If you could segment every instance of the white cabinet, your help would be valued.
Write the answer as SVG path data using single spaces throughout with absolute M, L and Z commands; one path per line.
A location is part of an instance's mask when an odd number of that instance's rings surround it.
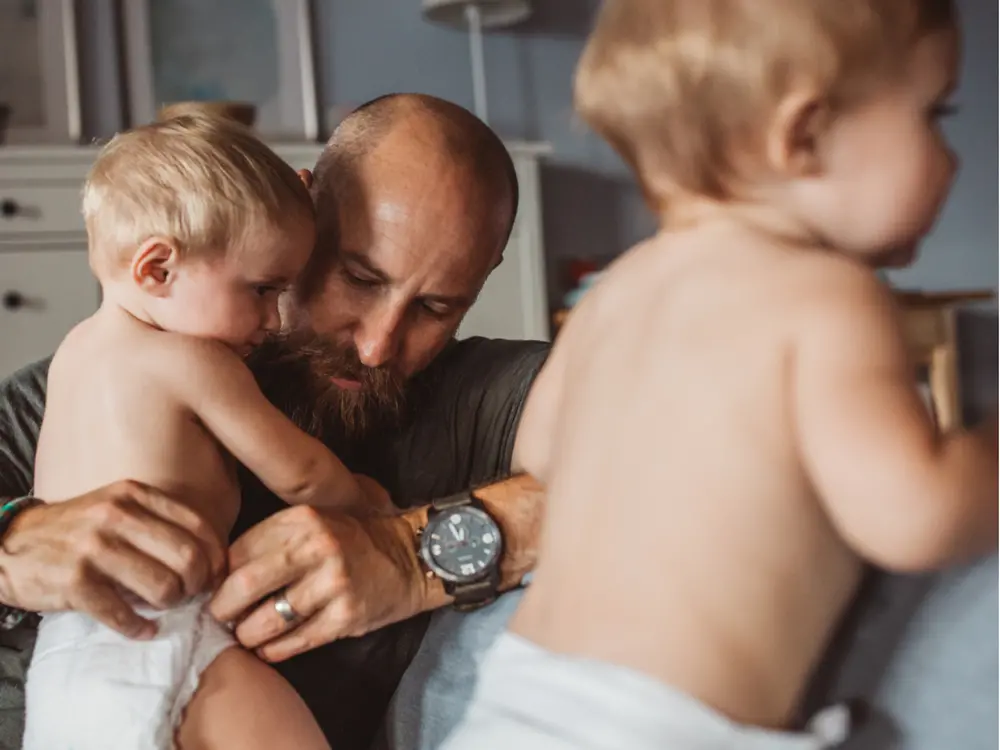
M 90 272 L 87 258 L 85 233 L 80 210 L 80 189 L 94 149 L 73 147 L 45 148 L 11 146 L 0 149 L 0 377 L 5 377 L 24 365 L 51 353 L 72 326 L 92 313 L 99 305 L 99 287 Z
M 0 378 L 6 377 L 20 367 L 53 352 L 71 327 L 97 310 L 100 298 L 99 286 L 91 274 L 87 263 L 86 236 L 80 209 L 81 187 L 97 151 L 93 146 L 27 147 L 0 147 Z M 520 339 L 548 339 L 548 306 L 545 294 L 538 160 L 547 149 L 539 144 L 512 143 L 507 145 L 514 161 L 520 188 L 518 216 L 501 265 L 496 269 L 458 332 L 460 337 L 481 336 Z M 294 169 L 312 168 L 323 147 L 319 144 L 275 145 L 275 149 Z
M 519 203 L 517 217 L 501 263 L 490 276 L 475 305 L 470 309 L 459 330 L 458 337 L 482 336 L 494 338 L 548 340 L 550 331 L 542 234 L 540 186 L 539 179 L 539 157 L 546 152 L 545 147 L 534 144 L 507 144 L 514 162 L 519 184 Z
M 15 252 L 0 252 L 0 328 L 3 336 L 0 345 L 0 376 L 6 376 L 21 366 L 51 354 L 65 333 L 74 325 L 92 313 L 99 305 L 99 291 L 90 274 L 86 252 L 77 247 L 59 249 L 34 250 Z

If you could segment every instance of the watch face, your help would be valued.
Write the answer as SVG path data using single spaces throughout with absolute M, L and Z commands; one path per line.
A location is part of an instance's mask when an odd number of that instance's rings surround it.
M 441 579 L 453 582 L 463 582 L 476 580 L 486 575 L 499 557 L 501 547 L 499 530 L 494 521 L 483 511 L 474 507 L 465 506 L 442 512 L 429 521 L 420 541 L 425 561 Z

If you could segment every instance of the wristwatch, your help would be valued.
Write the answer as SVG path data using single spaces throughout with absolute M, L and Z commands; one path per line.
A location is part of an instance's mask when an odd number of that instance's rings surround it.
M 503 540 L 501 530 L 480 499 L 471 492 L 463 492 L 434 502 L 428 511 L 427 524 L 420 533 L 419 553 L 421 558 L 431 572 L 442 580 L 446 592 L 455 597 L 454 608 L 463 611 L 475 609 L 495 600 L 500 582 L 500 564 L 503 548 Z
M 32 496 L 24 496 L 3 502 L 0 506 L 0 543 L 2 541 L 13 520 L 19 513 L 28 508 L 43 504 L 43 502 Z M 0 603 L 0 631 L 11 631 L 27 620 L 32 618 L 34 614 L 15 607 Z

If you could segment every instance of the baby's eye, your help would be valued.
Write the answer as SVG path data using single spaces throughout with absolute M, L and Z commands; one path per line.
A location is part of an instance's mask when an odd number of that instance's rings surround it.
M 279 292 L 280 290 L 277 286 L 273 285 L 259 285 L 255 287 L 256 293 L 261 296 L 266 296 L 267 294 Z

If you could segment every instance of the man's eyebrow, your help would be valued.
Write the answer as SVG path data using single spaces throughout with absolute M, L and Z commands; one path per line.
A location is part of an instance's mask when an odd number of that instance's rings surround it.
M 362 254 L 346 250 L 341 252 L 342 259 L 360 267 L 383 283 L 387 283 L 391 280 L 389 275 L 382 269 L 370 261 L 367 257 Z

